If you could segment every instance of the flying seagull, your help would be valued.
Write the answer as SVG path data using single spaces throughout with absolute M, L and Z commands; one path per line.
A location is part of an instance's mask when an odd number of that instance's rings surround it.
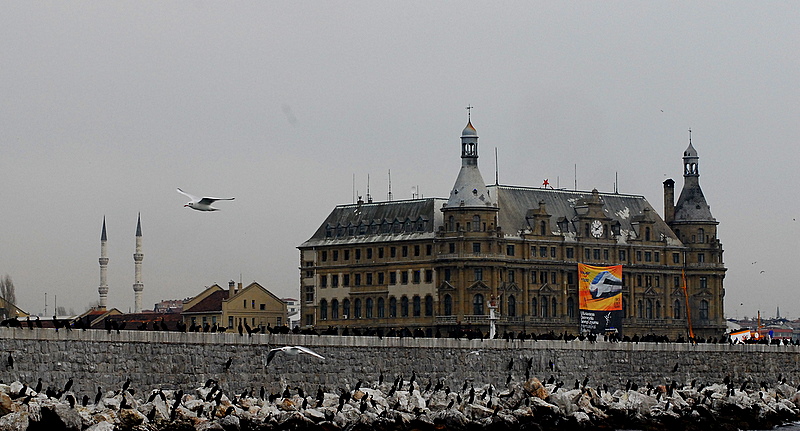
M 215 201 L 222 200 L 234 200 L 234 197 L 228 198 L 202 197 L 202 198 L 195 196 L 185 192 L 179 188 L 177 188 L 177 191 L 191 199 L 190 202 L 186 203 L 183 207 L 188 207 L 195 210 L 204 211 L 216 211 L 220 209 L 211 206 Z
M 266 366 L 270 363 L 274 357 L 278 352 L 284 352 L 292 356 L 296 356 L 302 353 L 311 355 L 321 359 L 325 359 L 324 357 L 313 351 L 309 349 L 302 346 L 285 346 L 279 348 L 271 349 L 268 353 L 266 360 Z

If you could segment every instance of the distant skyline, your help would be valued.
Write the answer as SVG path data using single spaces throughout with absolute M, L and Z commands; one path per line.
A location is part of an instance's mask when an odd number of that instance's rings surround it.
M 681 154 L 688 144 L 688 128 L 700 158 L 700 184 L 715 216 L 724 248 L 726 317 L 782 314 L 789 319 L 800 317 L 794 286 L 800 236 L 797 161 L 800 127 L 794 107 L 800 99 L 800 11 L 793 3 L 666 2 L 524 3 L 436 2 L 373 3 L 360 1 L 295 3 L 105 2 L 5 2 L 0 8 L 0 92 L 0 140 L 4 146 L 0 162 L 0 273 L 14 279 L 19 308 L 34 314 L 44 312 L 44 298 L 80 313 L 98 300 L 100 239 L 103 216 L 108 226 L 108 307 L 134 309 L 134 245 L 137 213 L 142 213 L 144 309 L 161 300 L 192 297 L 208 285 L 256 281 L 280 297 L 299 297 L 299 244 L 309 238 L 336 205 L 352 202 L 354 192 L 366 197 L 367 179 L 373 199 L 386 201 L 390 169 L 394 200 L 447 196 L 460 167 L 459 135 L 467 120 L 467 105 L 480 138 L 480 168 L 486 180 L 503 184 L 538 187 L 546 178 L 553 187 L 644 195 L 663 218 L 662 182 L 669 177 L 682 186 Z M 190 210 L 176 188 L 195 194 L 237 198 L 208 213 Z

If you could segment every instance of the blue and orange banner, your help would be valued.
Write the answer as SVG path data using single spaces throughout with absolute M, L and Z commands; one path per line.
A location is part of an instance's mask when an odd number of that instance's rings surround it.
M 581 333 L 603 333 L 609 331 L 621 332 L 622 308 L 622 265 L 608 266 L 594 266 L 578 263 L 578 270 L 579 274 L 578 281 L 579 306 L 581 318 Z

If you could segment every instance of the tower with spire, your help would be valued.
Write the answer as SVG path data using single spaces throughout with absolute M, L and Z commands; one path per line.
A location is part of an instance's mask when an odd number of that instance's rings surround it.
M 144 256 L 142 252 L 142 240 L 141 221 L 141 217 L 139 213 L 137 221 L 135 249 L 134 257 L 135 269 L 135 281 L 133 285 L 133 288 L 135 296 L 134 313 L 141 313 L 142 309 L 142 294 L 144 287 L 142 282 L 141 271 L 142 262 Z
M 109 260 L 107 256 L 107 245 L 106 222 L 104 216 L 101 235 L 101 248 L 99 261 L 100 269 L 100 285 L 98 289 L 99 295 L 99 309 L 105 310 L 107 306 L 107 297 L 109 288 L 107 282 L 107 267 Z
M 665 220 L 685 247 L 682 259 L 686 277 L 687 288 L 691 296 L 693 320 L 709 322 L 711 325 L 724 323 L 723 308 L 724 289 L 722 287 L 724 277 L 723 252 L 722 244 L 717 237 L 718 222 L 713 216 L 699 183 L 700 170 L 698 153 L 693 145 L 690 128 L 689 133 L 689 144 L 683 154 L 683 172 L 684 184 L 676 203 L 672 204 L 674 197 L 674 182 L 670 179 L 664 182 L 665 202 Z

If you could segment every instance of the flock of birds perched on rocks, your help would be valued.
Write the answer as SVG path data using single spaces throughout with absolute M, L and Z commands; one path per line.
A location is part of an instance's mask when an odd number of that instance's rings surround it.
M 509 373 L 504 385 L 482 384 L 470 379 L 457 382 L 445 376 L 422 376 L 413 371 L 405 376 L 381 371 L 376 382 L 344 378 L 336 387 L 283 384 L 279 390 L 258 389 L 243 382 L 237 391 L 234 382 L 223 383 L 211 377 L 201 386 L 189 390 L 160 388 L 138 395 L 129 377 L 116 388 L 81 395 L 75 388 L 82 385 L 71 378 L 61 385 L 43 382 L 41 378 L 31 387 L 26 382 L 0 383 L 0 429 L 136 429 L 140 431 L 174 429 L 261 429 L 266 430 L 311 429 L 344 430 L 360 425 L 365 429 L 432 430 L 503 429 L 535 424 L 544 429 L 648 429 L 662 427 L 680 429 L 765 429 L 800 418 L 800 389 L 781 375 L 774 381 L 754 381 L 727 376 L 720 382 L 680 381 L 646 382 L 592 382 L 591 375 L 568 384 L 559 378 L 557 369 L 544 382 L 531 375 L 535 358 L 511 360 L 503 368 Z M 285 346 L 269 350 L 267 363 L 277 354 L 323 356 L 301 346 Z M 6 368 L 14 368 L 13 355 L 6 359 Z M 232 361 L 231 357 L 225 364 L 226 372 Z

